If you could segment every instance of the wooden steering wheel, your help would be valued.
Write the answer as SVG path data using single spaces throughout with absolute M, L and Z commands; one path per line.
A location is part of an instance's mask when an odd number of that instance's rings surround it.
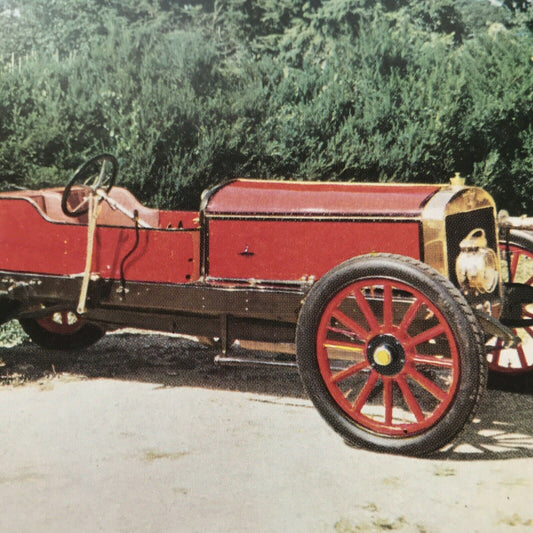
M 64 214 L 70 217 L 78 217 L 86 213 L 89 208 L 89 197 L 102 191 L 107 196 L 114 184 L 118 170 L 118 163 L 115 157 L 109 154 L 101 154 L 92 158 L 79 167 L 67 184 L 63 192 L 61 203 L 61 207 Z M 73 191 L 82 191 L 82 195 L 73 194 Z

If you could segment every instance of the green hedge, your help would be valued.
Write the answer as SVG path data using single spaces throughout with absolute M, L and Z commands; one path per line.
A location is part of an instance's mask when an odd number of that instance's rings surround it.
M 103 150 L 116 154 L 121 164 L 120 181 L 147 203 L 164 207 L 197 207 L 202 189 L 237 175 L 270 178 L 422 182 L 444 182 L 457 170 L 495 195 L 499 205 L 513 212 L 533 211 L 533 181 L 530 176 L 533 141 L 533 41 L 528 3 L 507 2 L 508 7 L 495 7 L 487 1 L 411 0 L 227 0 L 184 3 L 161 0 L 19 0 L 3 4 L 21 12 L 4 11 L 0 54 L 0 185 L 34 187 L 62 184 L 84 159 Z

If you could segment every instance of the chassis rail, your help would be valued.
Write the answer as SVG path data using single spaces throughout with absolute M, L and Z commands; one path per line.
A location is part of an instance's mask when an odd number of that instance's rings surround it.
M 242 285 L 214 286 L 207 283 L 168 284 L 129 282 L 125 288 L 118 280 L 92 279 L 89 290 L 87 311 L 84 315 L 85 320 L 102 325 L 109 329 L 116 329 L 125 326 L 220 338 L 224 353 L 229 344 L 236 339 L 290 343 L 294 342 L 295 329 L 299 311 L 306 293 L 303 288 L 288 288 Z M 0 298 L 12 303 L 10 316 L 3 316 L 4 320 L 17 317 L 43 317 L 55 311 L 75 310 L 83 278 L 0 272 Z

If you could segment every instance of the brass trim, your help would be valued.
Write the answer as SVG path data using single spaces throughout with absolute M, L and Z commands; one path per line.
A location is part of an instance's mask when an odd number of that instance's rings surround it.
M 448 256 L 446 242 L 446 219 L 449 215 L 491 207 L 494 211 L 496 237 L 498 234 L 496 224 L 496 208 L 494 200 L 487 192 L 480 188 L 453 185 L 444 187 L 433 195 L 424 208 L 421 214 L 424 251 L 424 261 L 449 279 L 448 262 Z
M 205 216 L 206 220 L 241 220 L 245 221 L 250 220 L 269 221 L 267 220 L 288 221 L 320 221 L 343 222 L 397 222 L 401 223 L 410 222 L 419 222 L 420 216 L 388 216 L 384 214 L 372 215 L 363 215 L 359 214 L 355 215 L 338 215 L 334 214 L 330 215 L 307 215 L 299 213 L 294 215 L 286 214 L 255 214 L 239 213 L 235 214 L 230 213 L 226 214 L 209 214 Z
M 223 185 L 234 182 L 255 183 L 267 183 L 280 184 L 278 183 L 291 184 L 320 185 L 363 185 L 383 187 L 389 187 L 392 185 L 396 187 L 408 189 L 412 188 L 432 186 L 439 187 L 443 187 L 448 185 L 437 184 L 426 182 L 421 182 L 411 183 L 388 181 L 362 181 L 354 182 L 329 180 L 331 181 L 319 180 L 285 179 L 281 178 L 261 179 L 263 178 L 249 178 L 239 177 L 228 181 Z

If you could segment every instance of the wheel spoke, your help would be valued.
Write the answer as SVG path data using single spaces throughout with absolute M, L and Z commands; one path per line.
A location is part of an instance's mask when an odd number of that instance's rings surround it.
M 433 381 L 424 376 L 415 369 L 411 368 L 407 370 L 407 374 L 414 379 L 417 383 L 441 402 L 445 400 L 447 396 L 447 393 L 436 385 Z
M 339 341 L 328 340 L 328 341 L 324 343 L 324 347 L 329 348 L 336 349 L 349 352 L 363 352 L 363 345 L 356 345 L 352 343 Z
M 512 253 L 511 263 L 510 268 L 511 278 L 510 282 L 514 281 L 518 265 L 520 257 L 521 254 L 516 251 Z
M 503 343 L 503 341 L 499 338 L 498 337 L 494 348 L 492 352 L 493 354 L 493 358 L 491 364 L 498 367 L 502 351 Z
M 366 299 L 361 290 L 356 289 L 353 293 L 359 306 L 359 307 L 363 314 L 371 331 L 378 329 L 379 325 L 377 320 Z
M 100 170 L 96 180 L 93 185 L 95 189 L 101 186 L 105 177 L 107 164 L 107 163 L 106 159 L 102 160 Z
M 392 288 L 392 284 L 388 283 L 384 285 L 383 302 L 383 320 L 385 328 L 389 331 L 393 324 L 393 307 Z
M 406 344 L 406 349 L 408 350 L 423 343 L 431 340 L 437 337 L 446 331 L 444 324 L 440 323 L 439 324 L 411 338 Z
M 353 365 L 341 371 L 336 374 L 332 375 L 331 379 L 332 383 L 337 383 L 369 367 L 369 363 L 366 360 L 359 363 Z
M 83 201 L 79 203 L 76 207 L 71 210 L 73 214 L 75 214 L 79 211 L 87 204 L 89 200 L 89 196 L 85 196 L 87 197 L 84 197 Z
M 523 347 L 520 343 L 516 348 L 518 354 L 521 368 L 524 369 L 528 368 L 528 364 Z
M 367 340 L 369 333 L 357 323 L 346 315 L 338 309 L 332 311 L 332 316 L 340 322 L 346 327 L 354 333 L 360 338 L 364 340 Z
M 422 422 L 425 418 L 423 413 L 415 397 L 409 387 L 407 382 L 403 376 L 398 376 L 396 381 L 401 391 L 406 403 L 408 407 L 415 417 L 418 423 Z
M 393 379 L 383 379 L 383 401 L 385 409 L 385 425 L 392 425 L 393 415 Z
M 374 371 L 372 371 L 369 376 L 367 381 L 357 397 L 352 407 L 352 413 L 360 413 L 362 408 L 367 401 L 375 385 L 379 378 L 378 374 Z
M 333 333 L 337 333 L 347 337 L 352 338 L 357 337 L 353 331 L 349 331 L 345 329 L 339 328 L 341 327 L 336 327 L 329 325 L 328 324 L 327 330 Z
M 96 172 L 95 174 L 91 174 L 83 181 L 82 185 L 88 188 L 88 189 L 92 189 L 94 187 L 94 183 L 95 183 L 98 177 L 98 175 Z
M 413 320 L 418 313 L 422 305 L 422 301 L 417 298 L 411 305 L 404 316 L 400 325 L 400 330 L 407 331 Z
M 444 368 L 453 368 L 453 362 L 451 359 L 440 356 L 427 356 L 416 354 L 412 358 L 412 362 L 415 364 L 424 364 Z

